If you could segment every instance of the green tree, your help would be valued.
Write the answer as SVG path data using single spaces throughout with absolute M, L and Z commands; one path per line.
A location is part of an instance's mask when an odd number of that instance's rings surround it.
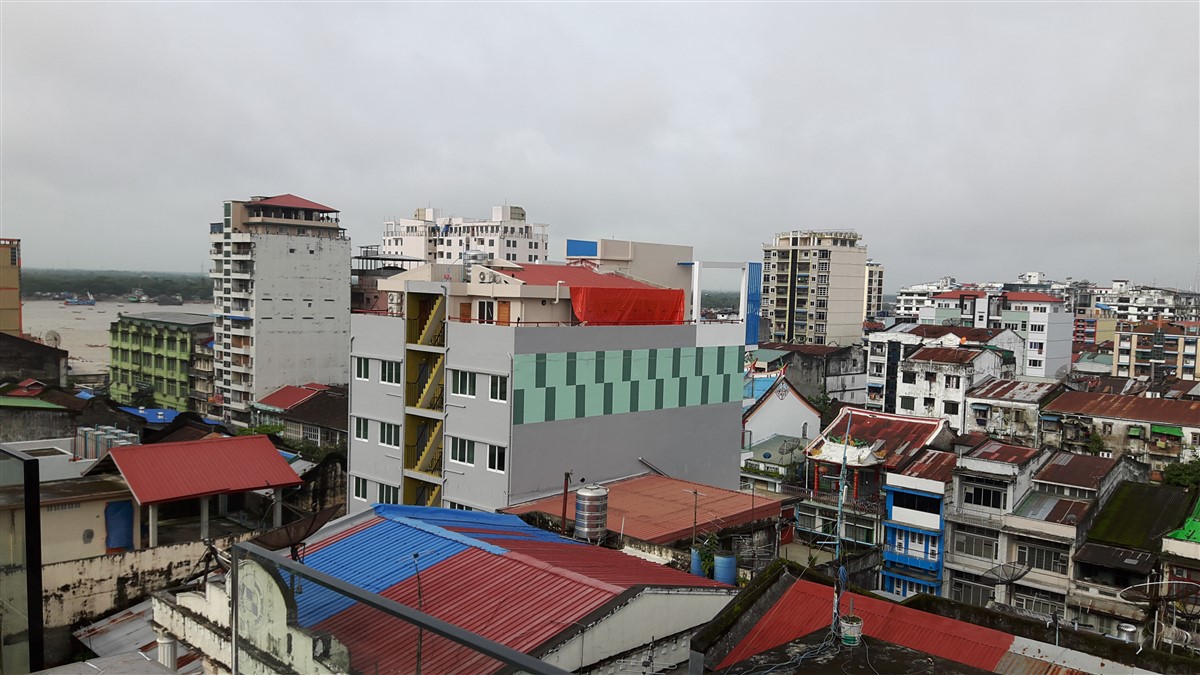
M 1094 434 L 1089 435 L 1086 448 L 1088 452 L 1096 456 L 1107 449 L 1104 441 L 1101 435 L 1093 433 Z
M 1192 487 L 1200 485 L 1200 460 L 1192 460 L 1194 461 L 1183 463 L 1179 463 L 1168 465 L 1163 472 L 1163 476 L 1162 480 L 1163 484 L 1168 485 L 1187 487 Z

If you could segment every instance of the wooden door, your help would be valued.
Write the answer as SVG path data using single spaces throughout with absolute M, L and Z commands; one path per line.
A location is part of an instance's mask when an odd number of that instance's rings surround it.
M 498 301 L 497 316 L 497 325 L 507 326 L 510 322 L 510 301 Z
M 471 322 L 471 302 L 461 302 L 459 310 L 459 318 L 460 322 L 467 323 Z

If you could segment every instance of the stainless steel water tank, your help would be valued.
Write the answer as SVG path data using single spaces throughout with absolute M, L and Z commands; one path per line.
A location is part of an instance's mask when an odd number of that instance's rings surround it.
M 603 539 L 607 532 L 607 507 L 608 489 L 599 485 L 589 485 L 577 490 L 575 525 L 575 537 L 591 541 L 598 541 Z

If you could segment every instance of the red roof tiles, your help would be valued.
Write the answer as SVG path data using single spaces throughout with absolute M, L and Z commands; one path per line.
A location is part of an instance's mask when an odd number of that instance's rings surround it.
M 867 636 L 992 672 L 1013 643 L 1014 636 L 996 630 L 923 612 L 879 599 L 848 593 L 843 596 L 843 612 L 848 613 L 852 601 L 854 614 L 863 618 L 863 632 Z M 749 631 L 716 668 L 721 670 L 755 655 L 786 644 L 829 626 L 832 610 L 833 588 L 803 580 L 797 580 Z
M 299 486 L 303 482 L 265 435 L 254 435 L 194 441 L 115 447 L 84 474 L 103 473 L 112 463 L 125 479 L 138 502 L 144 505 L 218 494 L 228 494 L 268 488 Z
M 288 208 L 295 208 L 330 213 L 336 213 L 337 209 L 322 205 L 289 193 L 272 197 L 261 199 L 256 201 L 246 202 L 247 206 L 257 205 L 262 206 L 276 206 Z
M 280 409 L 285 411 L 302 402 L 316 395 L 318 391 L 307 386 L 302 387 L 286 385 L 260 399 L 257 403 L 261 405 Z
M 1043 408 L 1045 413 L 1069 414 L 1194 427 L 1200 427 L 1200 401 L 1153 398 L 1084 392 L 1067 391 Z
M 645 541 L 665 544 L 691 537 L 694 518 L 698 516 L 697 532 L 707 533 L 761 519 L 779 517 L 781 504 L 778 500 L 662 476 L 648 474 L 605 484 L 608 489 L 608 525 L 614 531 L 622 530 L 628 536 Z M 535 512 L 561 514 L 561 494 L 505 509 L 506 513 L 519 514 Z M 569 520 L 574 518 L 574 491 L 569 497 Z M 699 490 L 698 499 L 691 490 Z
M 948 364 L 967 364 L 982 354 L 982 350 L 955 348 L 951 347 L 923 347 L 907 358 L 911 361 L 923 361 Z

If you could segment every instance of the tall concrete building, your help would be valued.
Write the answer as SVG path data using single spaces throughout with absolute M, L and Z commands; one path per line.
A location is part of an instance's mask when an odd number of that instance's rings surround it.
M 484 220 L 445 216 L 443 210 L 432 208 L 417 208 L 413 218 L 386 222 L 384 226 L 383 244 L 379 250 L 380 254 L 415 258 L 432 263 L 451 264 L 460 259 L 469 251 L 486 253 L 493 259 L 522 264 L 544 262 L 548 256 L 546 225 L 527 222 L 525 210 L 520 206 L 493 206 L 491 219 Z
M 225 201 L 223 221 L 210 225 L 211 254 L 215 264 L 210 275 L 214 281 L 214 405 L 209 412 L 239 424 L 249 424 L 251 403 L 284 385 L 311 382 L 342 385 L 348 381 L 351 243 L 340 226 L 338 210 L 289 194 L 272 197 L 253 197 L 247 201 Z
M 0 333 L 20 337 L 22 333 L 21 299 L 20 292 L 21 268 L 20 239 L 0 238 Z
M 195 367 L 196 345 L 211 342 L 213 318 L 207 315 L 178 312 L 156 311 L 122 315 L 110 326 L 110 396 L 120 404 L 168 408 L 179 411 L 194 409 L 189 403 L 200 398 L 191 394 L 204 388 L 195 381 L 206 376 L 201 370 Z M 206 375 L 211 379 L 211 370 Z
M 884 317 L 883 293 L 884 267 L 881 263 L 868 259 L 866 263 L 865 271 L 866 275 L 865 288 L 865 321 L 873 321 Z
M 683 288 L 666 288 L 616 273 L 596 271 L 592 265 L 506 264 L 497 261 L 487 264 L 423 266 L 378 282 L 389 295 L 388 313 L 355 313 L 352 319 L 351 425 L 348 511 L 360 511 L 377 502 L 494 510 L 561 492 L 567 471 L 578 481 L 600 482 L 651 471 L 731 489 L 737 488 L 739 438 L 746 325 L 740 321 L 704 322 L 693 304 L 689 313 Z M 745 290 L 755 263 L 742 264 Z M 742 317 L 750 294 L 743 291 Z
M 867 247 L 860 244 L 860 235 L 853 231 L 790 231 L 776 234 L 772 241 L 764 244 L 763 295 L 762 315 L 769 341 L 803 344 L 835 344 L 839 346 L 861 343 L 868 295 Z

